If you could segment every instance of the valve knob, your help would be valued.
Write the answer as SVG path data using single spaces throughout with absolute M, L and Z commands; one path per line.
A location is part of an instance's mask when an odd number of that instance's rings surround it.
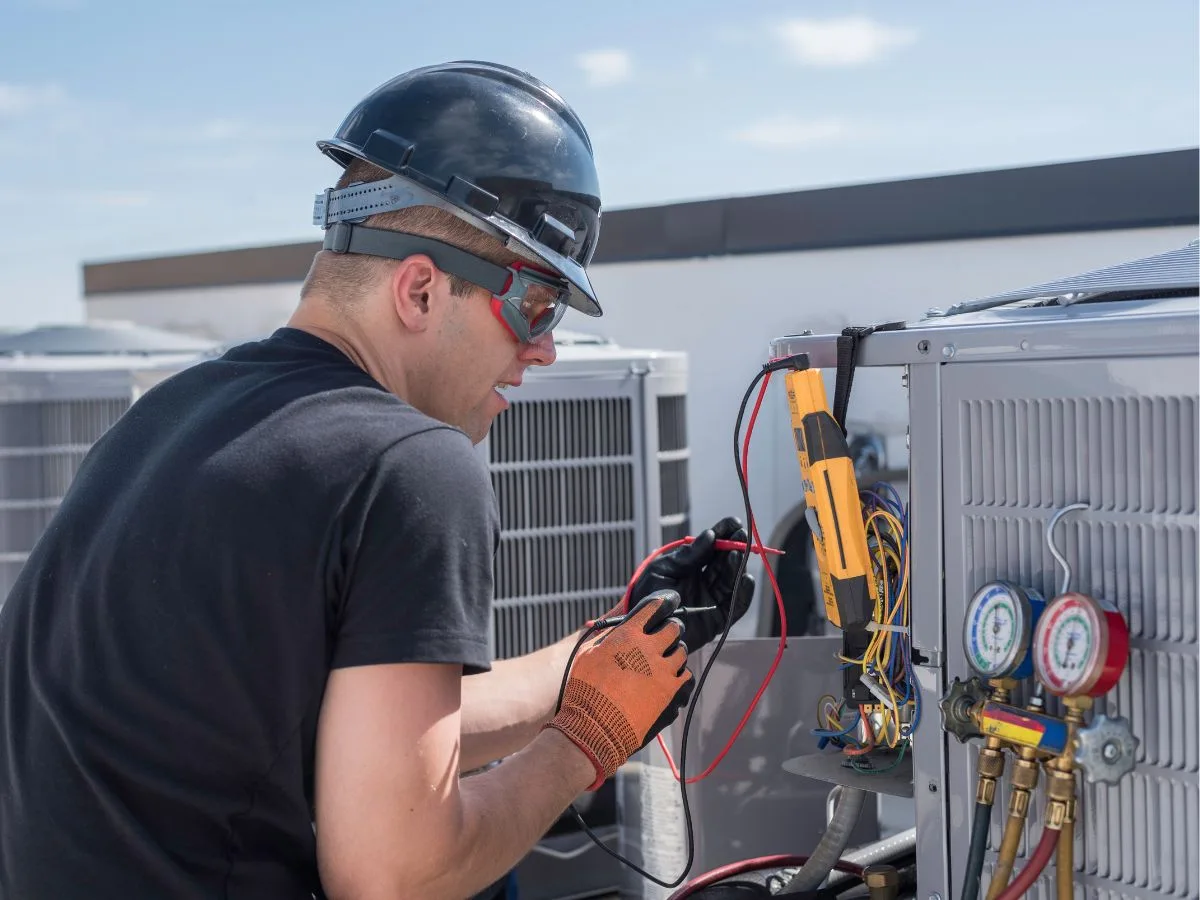
M 980 678 L 972 678 L 964 682 L 955 676 L 949 689 L 939 704 L 941 710 L 943 729 L 947 732 L 955 735 L 961 743 L 983 736 L 970 712 L 976 707 L 987 699 L 987 693 Z
M 1088 782 L 1116 783 L 1134 768 L 1139 740 L 1133 733 L 1128 720 L 1123 717 L 1111 717 L 1098 712 L 1087 727 L 1080 729 L 1076 735 L 1075 763 L 1083 771 Z

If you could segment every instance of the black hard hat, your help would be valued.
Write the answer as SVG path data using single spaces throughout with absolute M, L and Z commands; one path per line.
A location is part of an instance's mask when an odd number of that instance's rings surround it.
M 359 221 L 375 213 L 417 205 L 434 205 L 453 213 L 512 247 L 514 242 L 549 267 L 569 281 L 566 300 L 571 307 L 594 317 L 602 314 L 586 271 L 598 241 L 601 207 L 598 179 L 590 138 L 578 116 L 558 94 L 533 76 L 500 64 L 475 61 L 458 61 L 420 68 L 396 77 L 371 92 L 350 112 L 332 138 L 317 142 L 321 151 L 345 168 L 357 157 L 390 172 L 395 177 L 369 184 L 328 191 L 318 197 L 313 221 L 325 229 L 340 221 Z

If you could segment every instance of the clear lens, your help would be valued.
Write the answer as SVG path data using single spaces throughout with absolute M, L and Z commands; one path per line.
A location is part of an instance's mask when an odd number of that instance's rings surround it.
M 499 297 L 508 309 L 515 312 L 516 316 L 505 316 L 519 339 L 525 341 L 536 339 L 555 327 L 566 312 L 569 287 L 562 279 L 548 273 L 544 273 L 516 264 L 511 270 L 513 275 L 507 290 Z

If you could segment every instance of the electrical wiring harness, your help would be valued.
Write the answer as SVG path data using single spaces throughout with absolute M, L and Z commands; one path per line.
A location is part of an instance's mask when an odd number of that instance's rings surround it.
M 846 721 L 846 703 L 828 694 L 818 700 L 817 721 L 821 726 L 812 730 L 820 748 L 833 744 L 851 759 L 851 766 L 863 774 L 881 774 L 900 764 L 907 747 L 909 734 L 920 724 L 920 698 L 912 668 L 910 624 L 908 509 L 893 486 L 885 482 L 877 482 L 859 492 L 873 573 L 878 587 L 878 598 L 867 630 L 872 634 L 865 652 L 857 659 L 838 655 L 843 669 L 859 669 L 859 679 L 877 700 L 875 704 L 857 704 Z M 875 749 L 897 750 L 897 759 L 884 769 L 864 765 L 858 760 Z

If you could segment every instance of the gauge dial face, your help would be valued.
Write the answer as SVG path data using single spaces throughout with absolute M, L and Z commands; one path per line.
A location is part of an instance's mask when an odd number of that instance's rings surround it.
M 1004 583 L 997 582 L 986 585 L 978 591 L 968 606 L 964 630 L 964 649 L 969 663 L 980 675 L 990 678 L 1004 677 L 1012 672 L 1024 655 L 1028 638 L 1028 605 L 1014 588 Z
M 1041 619 L 1035 641 L 1035 661 L 1040 679 L 1051 692 L 1060 695 L 1085 695 L 1095 683 L 1102 669 L 1107 646 L 1107 619 L 1093 599 L 1079 594 L 1068 594 L 1059 597 L 1048 606 Z

